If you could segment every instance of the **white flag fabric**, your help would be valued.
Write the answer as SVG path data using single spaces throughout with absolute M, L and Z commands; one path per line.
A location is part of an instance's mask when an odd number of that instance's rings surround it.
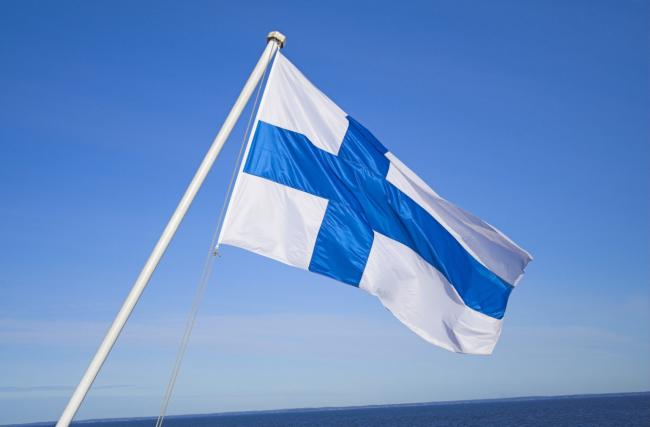
M 400 321 L 424 339 L 449 351 L 490 355 L 500 335 L 503 316 L 510 293 L 521 277 L 531 256 L 495 228 L 443 199 L 381 144 L 371 133 L 318 90 L 288 59 L 278 52 L 273 63 L 224 220 L 219 242 L 239 247 L 293 266 L 325 275 L 375 295 Z

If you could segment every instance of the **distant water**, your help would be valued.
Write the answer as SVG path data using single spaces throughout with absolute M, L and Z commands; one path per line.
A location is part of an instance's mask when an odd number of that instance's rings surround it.
M 482 426 L 516 427 L 525 426 L 589 427 L 650 426 L 650 393 L 633 394 L 513 399 L 406 405 L 381 406 L 350 408 L 294 410 L 170 417 L 165 419 L 164 427 L 241 427 L 245 426 L 274 427 L 323 427 L 327 426 L 382 427 L 393 427 Z M 156 423 L 154 418 L 143 419 L 90 421 L 75 423 L 78 427 L 151 427 Z

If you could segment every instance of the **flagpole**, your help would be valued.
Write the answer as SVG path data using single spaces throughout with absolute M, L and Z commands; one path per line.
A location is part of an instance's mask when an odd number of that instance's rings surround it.
M 76 388 L 55 427 L 68 427 L 80 406 L 133 310 L 184 217 L 233 128 L 236 123 L 275 52 L 284 45 L 286 38 L 282 33 L 275 31 L 268 34 L 266 47 L 233 106 L 170 219 L 112 324 L 88 367 Z

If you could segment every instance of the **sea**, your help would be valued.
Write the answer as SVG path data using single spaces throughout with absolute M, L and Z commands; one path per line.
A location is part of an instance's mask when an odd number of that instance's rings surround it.
M 509 427 L 530 426 L 587 427 L 650 426 L 650 392 L 619 394 L 549 397 L 537 397 L 491 400 L 450 402 L 334 408 L 321 408 L 178 416 L 166 417 L 164 427 L 240 427 L 249 426 L 272 427 L 319 427 L 342 426 L 364 427 L 368 426 L 385 427 L 490 426 Z M 139 418 L 133 419 L 93 420 L 76 422 L 72 424 L 81 427 L 151 427 L 155 425 L 155 418 Z M 54 423 L 37 423 L 29 426 L 52 426 Z

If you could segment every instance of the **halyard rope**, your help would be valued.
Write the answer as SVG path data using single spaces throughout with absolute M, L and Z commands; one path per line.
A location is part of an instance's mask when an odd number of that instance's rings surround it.
M 218 254 L 216 250 L 217 241 L 224 217 L 226 208 L 244 150 L 251 126 L 261 91 L 269 67 L 268 64 L 258 85 L 254 102 L 250 114 L 230 180 L 219 215 L 215 230 L 212 239 L 209 252 L 206 258 L 194 297 L 191 309 L 186 322 L 185 330 L 178 348 L 175 362 L 165 393 L 159 414 L 156 423 L 156 427 L 161 427 L 169 405 L 176 382 L 195 322 L 199 308 L 203 300 L 204 294 L 212 272 L 215 258 Z M 273 55 L 274 51 L 272 49 L 268 55 Z

